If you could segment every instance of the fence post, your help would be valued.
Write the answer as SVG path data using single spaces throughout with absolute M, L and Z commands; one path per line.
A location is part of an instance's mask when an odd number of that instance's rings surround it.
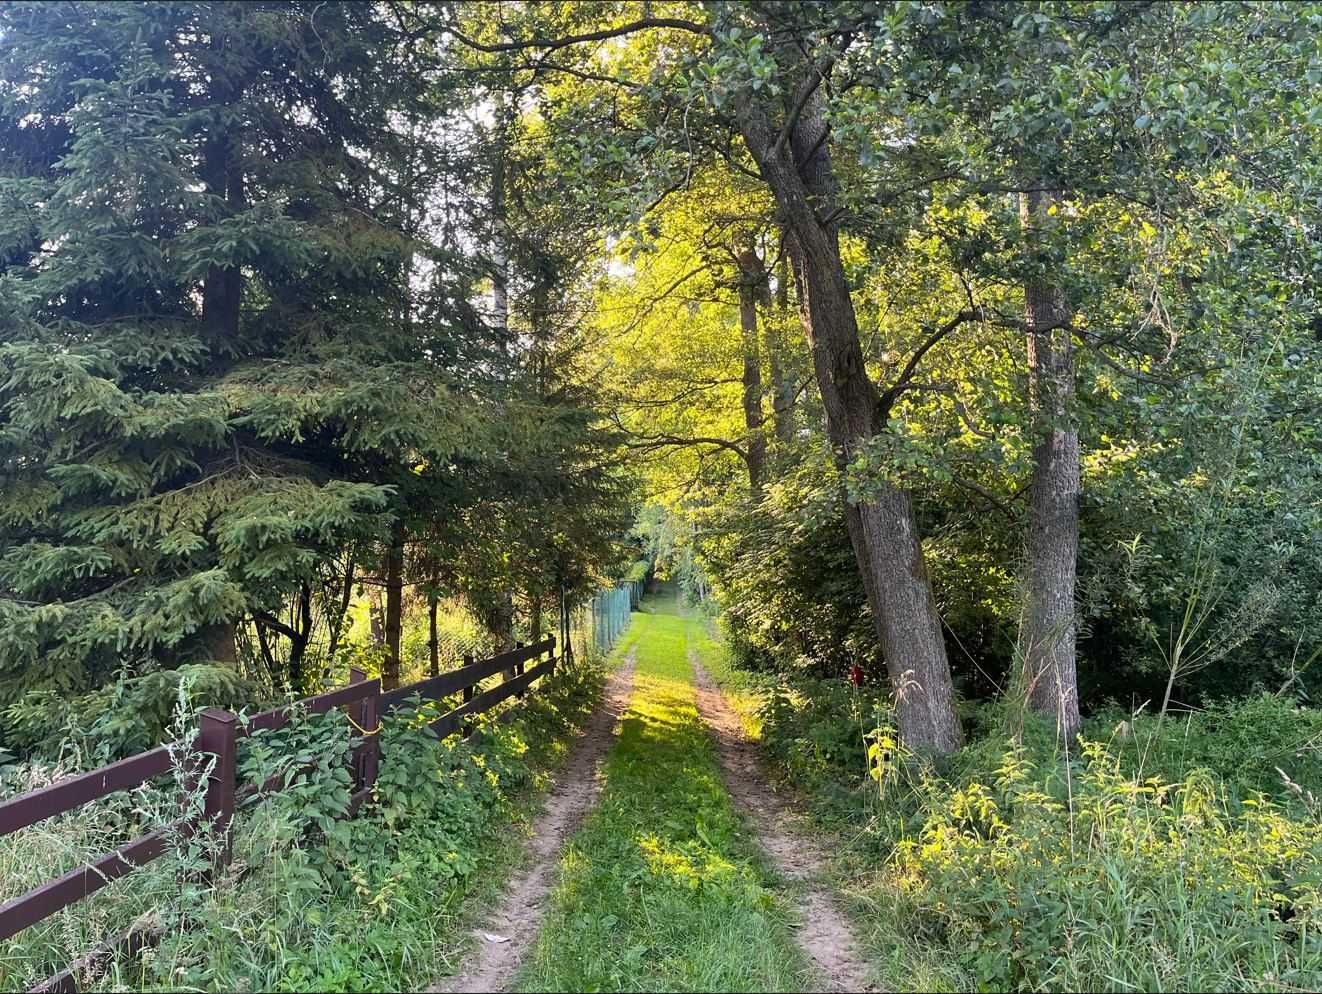
M 522 676 L 525 670 L 525 665 L 522 660 L 515 665 L 515 677 Z M 520 650 L 524 648 L 524 643 L 516 640 L 515 645 L 516 650 Z M 515 698 L 523 699 L 525 695 L 523 691 L 518 691 Z
M 235 806 L 237 721 L 235 716 L 224 709 L 212 707 L 202 712 L 200 720 L 199 748 L 215 756 L 215 764 L 207 784 L 204 813 L 207 818 L 213 820 L 213 831 L 221 840 L 220 861 L 223 866 L 229 863 L 231 853 L 230 826 Z
M 361 790 L 373 787 L 378 772 L 380 756 L 379 719 L 380 686 L 378 682 L 375 692 L 354 704 L 350 715 L 364 739 L 356 757 L 357 789 Z M 348 683 L 353 684 L 365 682 L 367 678 L 366 673 L 358 667 L 351 667 Z
M 462 738 L 468 738 L 472 733 L 473 727 L 471 716 L 465 714 L 463 723 Z M 474 694 L 474 689 L 472 685 L 468 685 L 463 688 L 462 695 L 463 704 L 468 704 L 473 700 Z M 465 653 L 462 658 L 464 668 L 474 664 L 474 656 L 470 653 Z
M 557 662 L 555 652 L 557 644 L 557 640 L 554 634 L 549 637 L 549 647 L 548 652 L 550 664 L 548 671 L 548 675 L 553 674 L 555 670 Z

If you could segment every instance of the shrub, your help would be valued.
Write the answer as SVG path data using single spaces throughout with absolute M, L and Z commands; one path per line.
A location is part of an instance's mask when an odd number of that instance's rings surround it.
M 68 696 L 49 689 L 30 692 L 0 711 L 0 742 L 20 754 L 43 753 L 48 757 L 66 752 L 72 747 L 81 750 L 96 765 L 153 747 L 165 739 L 179 695 L 236 711 L 256 698 L 253 687 L 231 668 L 208 664 L 187 664 L 174 669 L 155 670 L 132 678 L 124 678 L 87 694 Z
M 1163 720 L 1149 714 L 1127 719 L 1117 715 L 1105 715 L 1090 723 L 1094 736 L 1108 735 L 1125 771 L 1135 776 L 1158 775 L 1170 780 L 1179 779 L 1200 768 L 1215 772 L 1235 800 L 1263 793 L 1284 801 L 1295 794 L 1289 783 L 1322 798 L 1322 710 L 1298 706 L 1291 700 L 1266 694 L 1235 701 L 1216 702 L 1204 710 L 1168 716 Z
M 838 681 L 793 683 L 767 695 L 760 711 L 765 745 L 795 784 L 810 791 L 818 814 L 850 841 L 842 854 L 873 913 L 878 960 L 892 964 L 897 986 L 922 982 L 959 989 L 1085 990 L 1090 989 L 1317 989 L 1322 982 L 1322 815 L 1318 737 L 1322 714 L 1270 696 L 1222 703 L 1206 712 L 1165 718 L 1106 715 L 1092 720 L 1068 755 L 1058 749 L 1051 729 L 1002 705 L 971 705 L 964 715 L 971 744 L 935 765 L 886 754 L 886 702 Z
M 1318 938 L 1322 829 L 1314 819 L 1293 819 L 1269 801 L 1249 802 L 1236 814 L 1225 807 L 1222 784 L 1210 773 L 1193 773 L 1177 783 L 1126 777 L 1116 756 L 1100 743 L 1085 743 L 1063 799 L 1044 787 L 1022 747 L 1010 746 L 988 783 L 930 783 L 924 805 L 927 816 L 917 836 L 897 846 L 892 879 L 915 900 L 916 926 L 954 953 L 982 989 L 1256 989 L 1263 986 L 1313 988 L 1322 974 L 1322 942 Z

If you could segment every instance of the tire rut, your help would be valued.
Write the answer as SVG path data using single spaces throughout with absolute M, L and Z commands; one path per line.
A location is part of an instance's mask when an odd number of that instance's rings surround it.
M 554 872 L 566 842 L 596 804 L 602 788 L 601 764 L 615 736 L 617 723 L 627 708 L 632 691 L 636 649 L 608 679 L 601 706 L 571 748 L 570 756 L 557 776 L 542 813 L 536 818 L 528 845 L 529 862 L 507 884 L 496 906 L 473 933 L 477 943 L 456 974 L 430 987 L 429 992 L 496 992 L 506 990 L 538 936 L 546 912 L 545 901 L 554 884 Z
M 802 923 L 795 931 L 795 940 L 826 983 L 819 990 L 834 992 L 862 992 L 879 990 L 871 982 L 872 970 L 861 954 L 852 927 L 832 891 L 818 882 L 827 861 L 820 849 L 807 837 L 789 827 L 794 813 L 768 786 L 755 745 L 746 737 L 740 719 L 692 650 L 688 655 L 694 672 L 699 713 L 712 731 L 726 787 L 755 837 L 781 875 L 799 884 L 802 891 L 796 906 Z

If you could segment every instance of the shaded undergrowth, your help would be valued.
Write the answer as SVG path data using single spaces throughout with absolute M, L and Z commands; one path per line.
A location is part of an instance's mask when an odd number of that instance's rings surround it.
M 91 989 L 173 990 L 378 991 L 421 989 L 466 947 L 468 910 L 498 889 L 521 849 L 514 841 L 528 830 L 547 771 L 562 759 L 573 729 L 583 723 L 600 696 L 604 669 L 594 661 L 558 670 L 527 697 L 517 722 L 489 726 L 473 746 L 454 736 L 442 742 L 418 732 L 407 708 L 382 723 L 383 761 L 373 803 L 355 819 L 340 819 L 348 800 L 345 760 L 350 731 L 343 713 L 302 717 L 274 734 L 249 737 L 240 758 L 245 780 L 255 783 L 280 773 L 283 789 L 235 817 L 233 863 L 206 883 L 201 872 L 213 855 L 201 840 L 181 841 L 165 857 L 0 945 L 0 989 L 23 989 L 62 967 L 148 910 L 163 937 L 158 945 L 112 963 Z M 0 839 L 0 899 L 11 897 L 178 814 L 176 793 L 168 782 L 121 795 Z M 9 785 L 17 792 L 52 774 L 31 768 Z
M 1322 981 L 1322 810 L 1315 795 L 1319 780 L 1318 713 L 1269 696 L 1234 702 L 1178 719 L 1104 714 L 1089 720 L 1080 738 L 1063 749 L 1047 727 L 1003 704 L 971 707 L 964 714 L 970 744 L 935 763 L 896 748 L 888 704 L 880 690 L 824 681 L 783 683 L 736 670 L 727 662 L 712 671 L 734 689 L 786 780 L 801 790 L 819 825 L 837 839 L 834 872 L 850 900 L 887 990 L 1151 990 L 1316 990 Z

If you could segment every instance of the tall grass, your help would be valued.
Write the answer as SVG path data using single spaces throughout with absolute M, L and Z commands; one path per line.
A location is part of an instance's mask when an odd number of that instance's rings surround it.
M 517 844 L 547 770 L 562 757 L 571 730 L 589 714 L 601 685 L 601 668 L 582 662 L 543 681 L 524 703 L 519 721 L 491 726 L 475 748 L 454 737 L 442 743 L 419 734 L 407 710 L 383 724 L 383 771 L 371 806 L 353 820 L 336 820 L 347 801 L 341 760 L 350 734 L 343 713 L 302 717 L 273 736 L 251 736 L 239 758 L 250 783 L 283 771 L 284 788 L 258 805 L 241 809 L 234 822 L 234 862 L 207 879 L 212 856 L 202 838 L 182 843 L 164 857 L 0 945 L 0 989 L 23 989 L 56 971 L 149 910 L 163 938 L 156 946 L 115 962 L 91 984 L 94 990 L 402 990 L 427 986 L 466 945 L 468 900 L 496 889 L 519 850 Z M 0 839 L 0 900 L 7 899 L 179 816 L 176 785 L 168 781 L 125 793 Z M 57 777 L 62 770 L 29 766 L 6 774 L 5 790 L 12 794 Z
M 860 731 L 885 723 L 886 702 L 838 684 L 799 686 L 767 697 L 762 708 L 764 742 L 797 784 L 807 788 L 821 820 L 841 837 L 837 874 L 852 895 L 887 988 L 902 990 L 1313 990 L 1322 986 L 1322 825 L 1312 786 L 1322 772 L 1316 745 L 1322 717 L 1273 698 L 1255 698 L 1177 720 L 1107 716 L 1092 720 L 1068 755 L 1057 748 L 1053 729 L 1030 721 L 1017 735 L 1018 718 L 993 705 L 970 710 L 971 745 L 936 766 L 894 755 L 881 765 L 869 762 L 868 742 Z

